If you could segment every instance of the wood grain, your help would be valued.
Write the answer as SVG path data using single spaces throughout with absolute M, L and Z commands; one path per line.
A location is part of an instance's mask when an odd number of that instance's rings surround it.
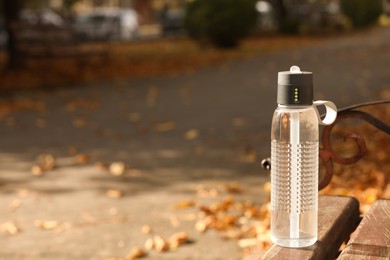
M 390 200 L 377 200 L 370 208 L 356 230 L 351 236 L 351 238 L 346 247 L 338 259 L 344 260 L 367 259 L 390 259 Z

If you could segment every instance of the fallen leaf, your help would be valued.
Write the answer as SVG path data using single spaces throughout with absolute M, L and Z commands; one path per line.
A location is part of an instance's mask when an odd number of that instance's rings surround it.
M 207 223 L 203 220 L 198 220 L 195 225 L 195 228 L 198 232 L 203 233 L 207 230 Z
M 244 190 L 242 189 L 238 183 L 229 183 L 225 184 L 225 190 L 229 193 L 243 193 Z
M 242 239 L 238 240 L 238 244 L 240 248 L 244 248 L 254 246 L 255 246 L 260 242 L 255 238 L 251 238 L 247 239 Z
M 54 156 L 51 154 L 42 154 L 37 157 L 37 164 L 41 167 L 43 171 L 49 171 L 55 168 L 56 164 L 56 160 Z
M 108 166 L 107 163 L 101 162 L 96 162 L 94 165 L 94 167 L 100 170 L 108 170 Z
M 3 233 L 7 233 L 11 235 L 15 235 L 19 233 L 20 233 L 20 229 L 16 224 L 14 221 L 9 221 L 0 225 L 0 231 Z
M 119 162 L 114 162 L 110 164 L 109 169 L 109 173 L 114 176 L 119 176 L 123 175 L 126 169 L 126 167 L 125 163 L 118 161 Z
M 169 121 L 165 122 L 157 123 L 154 127 L 155 131 L 160 132 L 168 132 L 174 130 L 176 127 L 175 123 L 172 121 Z
M 180 232 L 173 235 L 168 239 L 169 247 L 170 250 L 175 250 L 181 245 L 185 244 L 189 242 L 189 237 L 187 233 L 183 231 L 184 232 Z
M 263 188 L 264 192 L 269 193 L 271 190 L 271 182 L 269 181 L 265 183 L 264 182 Z
M 178 241 L 176 242 L 180 245 L 187 243 L 188 243 L 189 239 L 188 233 L 183 231 L 181 232 L 179 232 L 172 235 L 168 240 L 171 241 Z
M 191 199 L 192 200 L 187 200 L 179 202 L 173 205 L 173 208 L 176 209 L 184 209 L 192 207 L 195 205 L 195 201 Z
M 197 196 L 203 198 L 214 198 L 218 196 L 219 195 L 219 191 L 215 188 L 207 188 L 202 185 L 200 185 L 196 187 Z
M 32 165 L 31 171 L 34 176 L 40 176 L 44 175 L 45 171 L 42 166 L 38 165 L 34 165 L 33 167 Z
M 141 229 L 142 233 L 147 234 L 151 234 L 152 233 L 152 229 L 151 226 L 147 225 L 143 225 Z
M 36 227 L 40 228 L 44 230 L 52 230 L 58 227 L 60 223 L 58 221 L 52 220 L 36 220 L 34 223 Z
M 154 237 L 154 247 L 157 252 L 163 252 L 168 250 L 169 249 L 169 245 L 167 241 L 165 239 L 158 235 L 157 235 L 155 236 Z
M 242 236 L 242 232 L 239 230 L 230 230 L 226 231 L 222 236 L 222 239 L 240 239 Z
M 87 164 L 89 162 L 90 158 L 87 154 L 79 154 L 75 156 L 76 161 L 81 164 Z
M 146 252 L 144 251 L 145 250 L 139 247 L 136 247 L 132 249 L 130 253 L 126 256 L 126 260 L 135 260 L 146 256 Z
M 110 189 L 106 191 L 106 196 L 110 198 L 117 199 L 124 197 L 123 196 L 123 191 L 122 191 L 118 189 Z
M 134 123 L 137 122 L 139 122 L 141 119 L 141 117 L 139 113 L 132 112 L 134 113 L 130 113 L 129 116 L 129 120 Z
M 150 238 L 145 241 L 145 245 L 144 245 L 147 250 L 150 250 L 154 248 L 155 246 L 154 239 L 152 238 Z
M 199 131 L 196 129 L 192 129 L 187 131 L 186 131 L 184 135 L 184 138 L 187 140 L 193 140 L 197 138 L 198 138 L 199 134 Z

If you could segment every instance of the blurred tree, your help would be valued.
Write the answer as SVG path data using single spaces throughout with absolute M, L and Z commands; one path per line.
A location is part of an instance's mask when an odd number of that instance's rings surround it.
M 275 17 L 277 21 L 281 24 L 284 24 L 286 20 L 287 16 L 287 10 L 285 5 L 284 0 L 274 0 L 273 3 L 274 7 L 276 11 Z
M 8 56 L 8 61 L 7 68 L 12 69 L 20 66 L 21 58 L 22 60 L 21 54 L 17 49 L 17 42 L 16 33 L 19 17 L 19 12 L 22 6 L 20 0 L 2 0 L 2 6 L 4 15 L 4 19 L 5 29 L 8 35 L 8 40 L 6 44 L 6 49 Z
M 350 19 L 355 27 L 361 27 L 366 26 L 372 24 L 377 21 L 378 17 L 382 14 L 383 10 L 383 0 L 341 0 L 340 4 L 342 12 Z
M 241 39 L 249 34 L 256 24 L 257 18 L 257 13 L 255 7 L 256 0 L 194 0 L 187 5 L 187 11 L 185 24 L 190 36 L 202 43 L 210 43 L 217 47 L 226 48 L 236 47 Z

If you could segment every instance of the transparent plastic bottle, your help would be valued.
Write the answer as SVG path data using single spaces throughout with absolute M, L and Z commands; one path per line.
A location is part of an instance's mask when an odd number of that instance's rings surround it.
M 313 106 L 291 107 L 279 105 L 274 114 L 272 124 L 271 145 L 271 239 L 276 244 L 287 247 L 305 247 L 314 244 L 317 240 L 317 232 L 318 198 L 317 192 L 318 186 L 318 123 L 317 114 Z
M 318 188 L 319 124 L 330 124 L 335 120 L 337 113 L 337 107 L 330 101 L 313 101 L 313 76 L 311 72 L 302 72 L 299 67 L 294 66 L 288 71 L 278 73 L 278 87 L 277 100 L 278 106 L 273 115 L 271 133 L 271 240 L 278 245 L 288 247 L 307 247 L 317 242 Z M 321 119 L 315 106 L 319 105 L 325 105 L 327 113 L 325 118 Z

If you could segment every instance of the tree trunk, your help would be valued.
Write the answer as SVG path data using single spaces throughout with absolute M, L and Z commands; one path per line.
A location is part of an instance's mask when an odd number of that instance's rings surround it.
M 8 55 L 8 59 L 7 68 L 10 69 L 14 69 L 20 67 L 22 63 L 22 57 L 20 53 L 17 48 L 17 43 L 16 32 L 19 18 L 18 15 L 21 8 L 20 0 L 3 0 L 3 6 L 5 25 L 6 30 L 8 35 L 8 39 L 6 49 Z
M 274 6 L 276 10 L 276 19 L 279 25 L 279 26 L 284 24 L 287 18 L 287 10 L 285 5 L 284 0 L 274 0 Z

